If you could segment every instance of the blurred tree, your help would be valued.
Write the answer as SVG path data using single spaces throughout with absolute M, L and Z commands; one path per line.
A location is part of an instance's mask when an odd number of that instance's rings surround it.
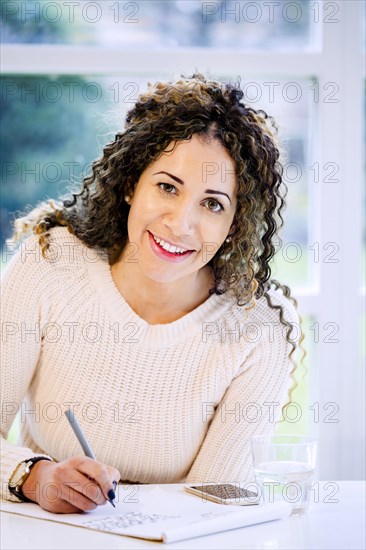
M 47 43 L 64 42 L 67 38 L 70 27 L 63 20 L 57 21 L 57 12 L 55 7 L 53 12 L 49 9 L 53 7 L 48 5 L 47 12 L 43 13 L 42 10 L 46 3 L 41 1 L 28 0 L 18 1 L 1 0 L 1 39 L 3 43 Z
M 74 182 L 79 182 L 83 173 L 89 172 L 89 165 L 101 152 L 101 146 L 107 139 L 100 136 L 100 122 L 108 107 L 102 85 L 79 77 L 64 77 L 50 78 L 45 76 L 17 77 L 6 76 L 0 79 L 2 92 L 0 121 L 1 195 L 1 232 L 3 240 L 9 237 L 11 232 L 10 222 L 15 211 L 23 211 L 26 204 L 33 206 L 37 202 L 46 198 L 56 198 L 61 194 L 65 194 Z M 97 97 L 99 92 L 99 101 L 89 100 Z
M 216 48 L 277 50 L 286 49 L 303 49 L 308 47 L 311 40 L 311 25 L 317 22 L 316 4 L 307 0 L 271 2 L 238 2 L 234 0 L 223 2 L 204 3 L 199 0 L 135 0 L 131 2 L 123 0 L 104 0 L 100 2 L 89 2 L 85 0 L 75 3 L 54 2 L 27 0 L 20 2 L 1 0 L 2 14 L 1 20 L 2 42 L 39 43 L 120 44 L 127 48 L 144 47 L 209 47 Z

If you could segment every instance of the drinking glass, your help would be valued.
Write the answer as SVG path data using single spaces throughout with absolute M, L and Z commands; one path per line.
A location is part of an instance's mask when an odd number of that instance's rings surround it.
M 310 486 L 313 479 L 316 465 L 317 442 L 314 438 L 298 435 L 263 435 L 251 438 L 251 444 L 254 472 L 258 490 L 261 496 L 261 502 L 265 504 L 283 499 L 292 504 L 292 515 L 303 515 L 309 507 L 310 495 Z

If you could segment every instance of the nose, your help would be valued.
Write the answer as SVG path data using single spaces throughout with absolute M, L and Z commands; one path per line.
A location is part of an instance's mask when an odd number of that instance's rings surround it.
M 187 201 L 178 202 L 177 200 L 170 210 L 166 215 L 163 222 L 170 232 L 174 237 L 191 236 L 195 233 L 196 215 L 193 205 Z

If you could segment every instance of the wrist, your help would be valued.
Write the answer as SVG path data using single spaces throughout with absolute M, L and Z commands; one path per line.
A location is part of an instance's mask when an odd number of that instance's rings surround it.
M 39 456 L 24 460 L 17 465 L 11 476 L 9 481 L 8 486 L 9 491 L 21 501 L 27 502 L 31 501 L 35 502 L 35 498 L 31 499 L 24 495 L 22 489 L 28 478 L 31 474 L 34 467 L 40 462 L 53 462 L 53 458 L 46 456 Z
M 52 461 L 46 459 L 39 461 L 33 465 L 29 474 L 26 480 L 23 484 L 21 488 L 21 492 L 25 497 L 33 502 L 38 503 L 40 499 L 40 490 L 41 485 L 40 482 L 45 472 L 48 468 L 52 467 L 53 463 Z

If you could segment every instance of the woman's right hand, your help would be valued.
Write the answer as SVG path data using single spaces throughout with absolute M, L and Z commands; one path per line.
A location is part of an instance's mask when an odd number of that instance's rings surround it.
M 120 481 L 120 474 L 117 469 L 87 457 L 83 456 L 77 456 L 58 462 L 52 462 L 48 460 L 41 460 L 34 464 L 28 477 L 22 487 L 22 492 L 26 497 L 40 505 L 43 509 L 55 513 L 74 513 L 92 510 L 98 506 L 106 503 L 108 498 L 114 498 L 110 490 L 114 491 L 116 482 Z

